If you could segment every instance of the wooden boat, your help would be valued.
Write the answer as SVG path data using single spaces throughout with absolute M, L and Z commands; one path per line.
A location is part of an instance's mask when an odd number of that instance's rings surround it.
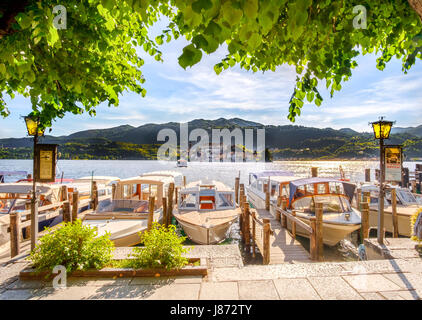
M 287 211 L 291 212 L 293 209 L 296 213 L 296 217 L 310 226 L 310 218 L 315 216 L 315 202 L 323 203 L 323 243 L 332 247 L 351 233 L 360 228 L 361 222 L 361 216 L 359 211 L 352 208 L 350 204 L 354 195 L 355 185 L 345 181 L 329 178 L 300 178 L 292 176 L 284 172 L 266 172 L 254 173 L 250 174 L 250 184 L 246 189 L 249 200 L 252 206 L 258 209 L 265 209 L 265 184 L 269 182 L 271 187 L 270 196 L 270 212 L 276 218 L 277 199 L 280 195 L 282 199 L 287 199 Z M 296 234 L 304 237 L 309 238 L 309 233 L 298 224 L 296 227 Z M 291 230 L 291 223 L 288 218 L 287 223 L 288 230 Z
M 387 186 L 384 201 L 384 227 L 387 232 L 393 233 L 392 204 L 391 203 L 391 188 L 396 188 L 396 195 L 397 203 L 396 207 L 398 222 L 398 234 L 404 236 L 409 237 L 412 235 L 411 224 L 411 216 L 422 207 L 422 205 L 415 196 L 409 189 L 403 188 L 396 186 Z M 377 228 L 378 224 L 378 205 L 379 187 L 375 185 L 364 185 L 361 188 L 362 192 L 362 196 L 364 192 L 370 192 L 370 202 L 369 206 L 370 210 L 369 215 L 369 224 L 370 228 Z
M 0 183 L 0 245 L 1 245 L 9 241 L 11 235 L 7 232 L 10 222 L 9 214 L 12 212 L 21 212 L 30 208 L 33 187 L 32 183 L 23 182 L 19 183 Z M 56 184 L 38 184 L 35 186 L 40 198 L 39 206 L 43 206 L 60 202 L 65 196 L 61 194 L 62 190 L 62 185 Z M 50 226 L 53 222 L 53 218 L 47 219 L 48 211 L 39 213 L 38 219 L 39 221 L 39 231 L 43 230 L 46 226 Z M 23 214 L 20 219 L 24 221 L 30 218 Z
M 276 217 L 275 207 L 276 209 L 277 200 L 279 196 L 288 203 L 289 201 L 289 182 L 300 178 L 295 176 L 290 172 L 274 170 L 272 171 L 263 171 L 251 173 L 249 175 L 249 185 L 245 188 L 248 199 L 253 208 L 260 209 L 265 209 L 265 202 L 267 189 L 267 185 L 270 185 L 270 202 L 272 205 L 270 206 L 271 212 Z
M 228 229 L 236 220 L 241 213 L 240 208 L 236 206 L 234 191 L 223 184 L 215 181 L 211 184 L 201 184 L 201 182 L 194 182 L 189 184 L 180 191 L 179 195 L 177 212 L 174 212 L 174 216 L 189 238 L 194 242 L 200 244 L 216 244 L 226 239 Z
M 315 203 L 323 203 L 323 243 L 330 246 L 333 246 L 361 227 L 361 213 L 356 209 L 351 206 L 353 199 L 356 185 L 349 182 L 330 178 L 315 177 L 313 178 L 308 178 L 291 181 L 289 185 L 289 206 L 287 211 L 295 211 L 298 218 L 310 226 L 310 218 L 315 216 Z M 298 224 L 296 233 L 309 239 L 309 234 L 302 228 Z M 291 225 L 288 220 L 288 228 L 291 229 Z
M 113 200 L 108 201 L 104 201 L 98 208 L 95 213 L 85 215 L 83 222 L 84 225 L 89 225 L 96 228 L 99 235 L 109 233 L 109 237 L 117 247 L 132 246 L 140 243 L 140 233 L 147 229 L 148 220 L 149 196 L 155 196 L 153 221 L 161 222 L 163 217 L 162 204 L 162 198 L 166 196 L 167 186 L 174 181 L 174 176 L 156 173 L 156 175 L 146 174 L 145 175 L 121 180 L 117 182 L 115 195 Z

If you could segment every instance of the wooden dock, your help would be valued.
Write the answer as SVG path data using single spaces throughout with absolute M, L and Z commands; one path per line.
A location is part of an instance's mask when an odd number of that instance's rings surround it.
M 256 213 L 256 218 L 262 221 L 265 219 L 269 219 L 272 234 L 270 234 L 269 241 L 270 250 L 269 255 L 269 264 L 295 263 L 296 262 L 311 262 L 310 255 L 298 241 L 294 239 L 288 230 L 282 227 L 280 221 L 276 220 L 266 209 L 251 209 L 251 211 Z M 260 252 L 264 253 L 264 232 L 263 228 L 260 224 L 256 224 L 255 242 Z

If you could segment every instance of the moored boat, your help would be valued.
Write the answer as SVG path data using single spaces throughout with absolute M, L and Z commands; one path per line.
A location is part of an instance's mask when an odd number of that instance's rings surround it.
M 393 210 L 391 189 L 396 189 L 396 207 L 398 226 L 398 231 L 399 235 L 409 237 L 412 235 L 411 220 L 411 216 L 417 212 L 422 206 L 422 205 L 415 196 L 409 189 L 391 185 L 387 185 L 384 200 L 384 227 L 387 232 L 393 233 L 393 221 L 392 214 Z M 368 184 L 361 186 L 362 196 L 364 192 L 370 192 L 369 215 L 369 228 L 378 228 L 378 218 L 379 186 Z
M 295 180 L 289 183 L 289 204 L 287 210 L 288 212 L 295 211 L 297 219 L 298 218 L 310 226 L 310 218 L 315 217 L 315 203 L 322 203 L 323 209 L 323 243 L 330 246 L 333 246 L 361 227 L 361 213 L 356 209 L 352 208 L 351 203 L 353 199 L 356 186 L 352 183 L 330 178 L 315 177 Z M 296 231 L 297 234 L 309 238 L 309 233 L 298 225 Z M 288 218 L 287 228 L 291 230 L 291 224 Z
M 126 246 L 132 246 L 140 243 L 140 233 L 146 230 L 148 226 L 149 202 L 149 197 L 154 195 L 155 199 L 154 204 L 153 221 L 161 222 L 163 217 L 162 198 L 166 196 L 167 187 L 170 183 L 174 183 L 174 177 L 171 175 L 160 174 L 148 174 L 131 178 L 123 179 L 117 182 L 115 195 L 113 199 L 108 201 L 104 201 L 98 208 L 95 213 L 85 215 L 83 222 L 84 225 L 89 225 L 96 228 L 99 235 L 109 233 L 109 237 L 117 247 Z
M 203 184 L 200 182 L 194 182 L 189 184 L 184 188 L 180 190 L 177 210 L 174 214 L 174 216 L 189 238 L 194 242 L 200 244 L 215 244 L 225 240 L 230 227 L 236 220 L 240 214 L 240 208 L 236 205 L 234 191 L 223 184 L 219 182 L 214 181 L 210 184 Z

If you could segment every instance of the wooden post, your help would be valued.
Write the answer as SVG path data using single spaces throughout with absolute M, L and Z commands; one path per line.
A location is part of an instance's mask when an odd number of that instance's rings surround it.
M 263 264 L 265 264 L 266 265 L 270 263 L 270 231 L 271 229 L 270 224 L 270 220 L 268 219 L 263 219 L 263 225 L 264 223 L 263 230 Z
M 270 211 L 270 190 L 271 186 L 268 182 L 266 191 L 265 196 L 265 209 L 268 211 Z
M 416 180 L 411 180 L 411 187 L 412 193 L 416 193 Z
M 77 219 L 79 207 L 78 208 L 79 202 L 79 193 L 78 191 L 74 191 L 72 194 L 72 221 L 76 221 Z
M 281 208 L 282 202 L 282 197 L 280 196 L 277 197 L 277 202 L 276 209 Z M 277 209 L 275 212 L 275 217 L 277 221 L 280 221 L 281 218 L 280 213 Z
M 179 188 L 175 187 L 175 197 L 174 201 L 177 206 L 178 203 L 178 189 Z
M 165 197 L 163 197 L 162 200 L 163 205 L 162 210 L 163 215 L 162 220 L 162 224 L 166 225 L 164 226 L 167 227 L 168 227 L 168 223 L 167 212 L 168 214 L 167 205 L 167 198 Z
M 294 219 L 292 219 L 291 223 L 292 227 L 291 230 L 293 239 L 296 239 L 296 223 Z M 295 217 L 296 217 L 296 212 L 294 211 L 292 211 L 292 216 Z
M 368 202 L 362 202 L 361 205 L 361 220 L 362 238 L 364 239 L 369 238 L 369 206 Z
M 69 201 L 66 201 L 63 205 L 63 222 L 67 222 L 65 223 L 71 222 L 71 216 L 70 205 Z
M 312 167 L 311 169 L 312 177 L 317 177 L 318 175 L 318 167 Z
M 315 217 L 311 217 L 310 219 L 310 223 L 312 230 L 312 232 L 310 236 L 310 252 L 311 260 L 315 261 L 318 260 L 317 243 L 317 237 L 316 239 L 317 234 L 316 229 L 317 229 L 316 224 L 316 219 Z
M 116 190 L 117 185 L 113 183 L 112 186 L 112 200 L 116 199 L 115 198 Z
M 174 183 L 170 183 L 169 185 L 168 192 L 168 196 L 167 217 L 167 226 L 169 226 L 170 225 L 172 220 L 173 202 Z
M 287 228 L 287 217 L 283 214 L 281 214 L 281 224 L 283 228 Z M 284 210 L 284 212 L 287 208 L 287 201 L 285 198 L 282 202 L 282 210 Z
M 153 221 L 154 219 L 155 200 L 155 198 L 154 196 L 150 196 L 149 199 L 149 209 L 148 216 L 147 229 L 148 231 L 151 230 Z
M 186 176 L 183 176 L 183 186 L 186 187 Z
M 364 202 L 367 202 L 369 205 L 370 201 L 370 192 L 364 192 Z
M 393 188 L 391 190 L 391 196 L 392 212 L 392 216 L 393 232 L 393 236 L 394 238 L 398 238 L 399 234 L 398 229 L 398 224 L 397 207 L 397 203 L 396 190 L 397 189 Z
M 250 252 L 250 217 L 249 204 L 247 203 L 244 204 L 245 220 L 244 219 L 245 238 L 246 250 L 249 254 Z
M 409 186 L 409 168 L 405 167 L 403 168 L 402 177 L 402 182 L 401 186 L 405 188 L 408 188 Z
M 64 201 L 68 200 L 67 186 L 63 185 L 62 187 L 61 185 L 60 192 L 60 198 L 61 200 L 59 201 Z
M 92 187 L 91 202 L 91 206 L 93 210 L 96 210 L 98 206 L 98 194 L 97 183 L 96 181 L 92 181 Z
M 39 201 L 37 196 L 35 200 L 31 202 L 31 251 L 35 249 L 38 238 L 38 207 Z
M 315 207 L 316 225 L 316 241 L 318 256 L 318 261 L 322 261 L 323 259 L 323 204 L 321 203 L 315 203 Z
M 360 188 L 357 188 L 356 191 L 356 208 L 359 210 L 361 210 L 360 204 L 362 200 L 361 201 L 362 196 L 362 192 Z
M 239 203 L 239 187 L 240 179 L 241 178 L 237 177 L 235 179 L 235 201 L 238 205 Z
M 19 212 L 13 212 L 9 214 L 10 222 L 10 238 L 11 254 L 11 258 L 15 257 L 15 256 L 19 255 L 20 251 L 20 244 L 21 232 L 20 223 L 21 217 Z
M 365 170 L 365 182 L 369 182 L 371 181 L 370 176 L 370 168 L 366 169 Z
M 254 212 L 252 212 L 252 240 L 253 248 L 252 255 L 254 259 L 256 255 L 256 222 L 256 213 Z

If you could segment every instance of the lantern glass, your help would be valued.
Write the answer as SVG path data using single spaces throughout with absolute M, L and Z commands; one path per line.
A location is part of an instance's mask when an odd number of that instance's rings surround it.
M 393 122 L 387 121 L 380 121 L 376 122 L 373 122 L 372 125 L 374 133 L 375 138 L 378 139 L 388 139 L 392 126 Z
M 27 116 L 29 117 L 25 117 L 25 121 L 28 133 L 28 135 L 33 136 L 37 136 L 35 135 L 42 136 L 44 133 L 44 129 L 38 128 L 39 122 L 34 118 Z

